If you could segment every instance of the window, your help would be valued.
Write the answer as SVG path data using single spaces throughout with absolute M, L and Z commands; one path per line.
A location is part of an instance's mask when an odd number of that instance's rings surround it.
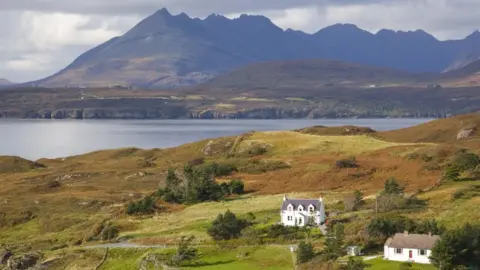
M 304 209 L 302 205 L 301 205 L 298 207 L 298 211 L 303 211 Z
M 402 249 L 400 248 L 396 248 L 395 251 L 396 254 L 402 254 Z
M 302 218 L 298 218 L 298 225 L 302 225 Z
M 423 249 L 420 249 L 419 251 L 419 255 L 424 256 L 428 255 L 427 254 L 427 251 Z
M 313 213 L 315 209 L 314 208 L 313 206 L 309 206 L 309 212 L 312 213 Z
M 288 216 L 287 219 L 288 221 L 292 221 L 293 220 L 292 216 Z
M 289 205 L 287 209 L 289 210 L 287 211 L 293 211 L 293 206 L 291 205 Z

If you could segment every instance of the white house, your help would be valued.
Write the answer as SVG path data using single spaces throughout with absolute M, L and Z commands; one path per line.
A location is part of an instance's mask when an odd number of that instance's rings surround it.
M 410 262 L 426 264 L 430 264 L 430 259 L 431 251 L 435 244 L 440 238 L 438 235 L 424 234 L 410 234 L 407 232 L 402 233 L 397 233 L 392 237 L 387 240 L 384 246 L 384 259 L 389 260 L 405 262 Z
M 322 198 L 318 199 L 290 199 L 284 196 L 283 201 L 281 208 L 281 223 L 285 226 L 297 226 L 302 227 L 308 224 L 309 220 L 313 221 L 316 226 L 319 226 L 325 222 L 326 218 L 324 206 Z

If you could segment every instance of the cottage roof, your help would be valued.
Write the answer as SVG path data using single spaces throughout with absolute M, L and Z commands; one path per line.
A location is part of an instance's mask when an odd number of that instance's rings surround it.
M 282 208 L 282 210 L 287 210 L 288 205 L 292 204 L 291 205 L 294 207 L 295 211 L 301 204 L 303 206 L 305 210 L 308 210 L 308 206 L 311 205 L 312 205 L 315 207 L 315 211 L 316 210 L 320 209 L 321 203 L 318 199 L 293 199 L 287 198 L 287 199 L 283 201 Z
M 437 235 L 417 234 L 397 233 L 386 241 L 385 246 L 393 248 L 402 248 L 425 249 L 432 249 L 437 241 L 441 238 Z

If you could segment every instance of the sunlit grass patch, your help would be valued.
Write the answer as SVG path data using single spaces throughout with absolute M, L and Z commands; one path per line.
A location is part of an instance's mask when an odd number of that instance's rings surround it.
M 285 100 L 290 101 L 299 101 L 303 102 L 308 101 L 308 100 L 304 98 L 294 97 L 287 97 L 289 98 L 285 98 Z
M 325 153 L 333 153 L 354 155 L 378 150 L 390 147 L 402 145 L 403 144 L 382 141 L 368 136 L 320 136 L 287 131 L 280 131 L 276 132 L 269 132 L 255 133 L 242 142 L 239 148 L 248 147 L 256 143 L 259 144 L 271 145 L 267 153 L 273 155 L 300 154 L 308 152 Z
M 259 98 L 242 97 L 236 97 L 229 100 L 234 101 L 243 101 L 260 102 L 271 102 L 275 101 L 271 99 Z
M 236 105 L 235 104 L 219 103 L 220 104 L 215 104 L 215 107 L 220 108 L 225 108 L 229 109 L 236 108 Z

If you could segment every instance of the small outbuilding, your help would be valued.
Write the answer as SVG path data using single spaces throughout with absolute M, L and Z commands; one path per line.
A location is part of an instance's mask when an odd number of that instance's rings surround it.
M 347 249 L 347 255 L 350 256 L 360 256 L 361 254 L 361 247 L 359 246 L 348 246 Z

